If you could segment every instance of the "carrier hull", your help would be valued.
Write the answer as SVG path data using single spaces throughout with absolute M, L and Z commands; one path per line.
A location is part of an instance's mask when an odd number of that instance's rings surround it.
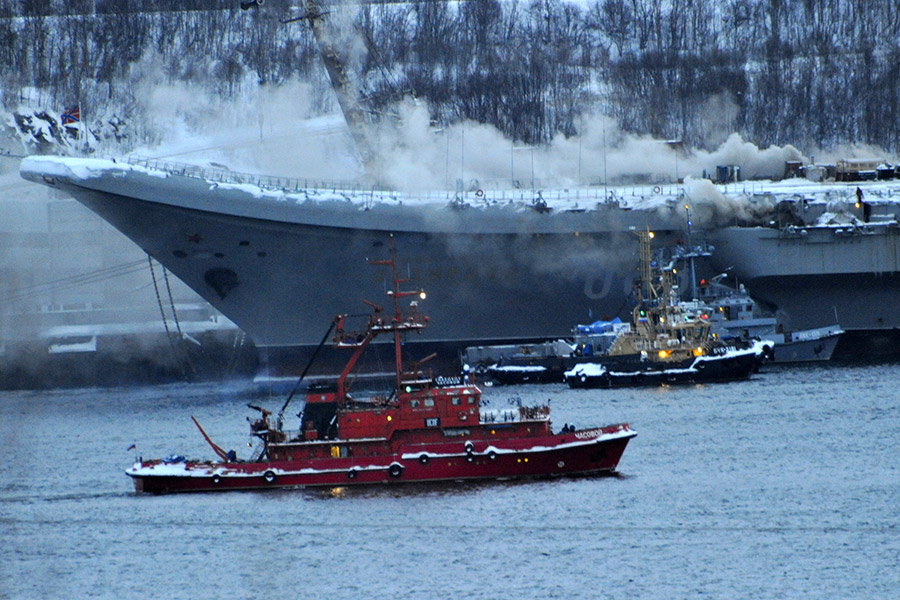
M 416 249 L 407 268 L 436 301 L 429 332 L 410 340 L 453 360 L 461 347 L 567 337 L 572 324 L 626 313 L 637 257 L 633 248 L 634 232 L 652 228 L 661 244 L 683 239 L 687 221 L 678 192 L 654 187 L 639 209 L 598 189 L 566 191 L 549 203 L 537 191 L 470 191 L 436 195 L 304 187 L 292 179 L 238 184 L 211 173 L 183 173 L 100 160 L 33 157 L 22 161 L 21 176 L 69 193 L 140 246 L 252 337 L 271 376 L 298 372 L 318 343 L 331 315 L 323 309 L 351 310 L 359 296 L 384 290 L 384 281 L 359 267 L 357 258 L 377 252 L 393 233 L 399 247 Z M 786 330 L 810 329 L 839 322 L 848 341 L 874 334 L 888 341 L 877 345 L 889 354 L 900 350 L 896 342 L 900 321 L 896 298 L 900 297 L 900 231 L 895 222 L 864 228 L 808 227 L 805 233 L 765 227 L 723 227 L 706 232 L 716 248 L 711 261 L 718 272 L 730 268 L 755 298 L 776 311 Z
M 272 357 L 277 369 L 289 362 L 293 371 L 317 345 L 335 310 L 353 311 L 361 296 L 380 294 L 386 282 L 359 263 L 358 258 L 382 252 L 389 235 L 394 234 L 398 248 L 414 250 L 404 267 L 428 291 L 432 322 L 428 331 L 409 340 L 456 358 L 456 350 L 466 345 L 565 336 L 573 322 L 621 310 L 631 288 L 631 280 L 638 258 L 633 249 L 634 231 L 653 227 L 663 239 L 678 239 L 682 217 L 674 210 L 635 211 L 604 205 L 587 210 L 542 210 L 516 204 L 461 207 L 443 202 L 406 206 L 401 201 L 359 205 L 349 200 L 301 200 L 278 193 L 269 198 L 235 185 L 227 189 L 196 178 L 109 166 L 108 161 L 79 161 L 105 167 L 85 176 L 63 159 L 25 160 L 21 170 L 24 177 L 64 190 L 130 238 L 249 335 L 260 350 L 264 364 Z

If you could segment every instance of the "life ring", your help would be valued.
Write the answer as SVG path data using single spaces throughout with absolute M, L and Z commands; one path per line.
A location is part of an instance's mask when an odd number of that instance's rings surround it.
M 467 420 L 468 416 L 466 412 L 464 411 L 463 411 L 459 413 L 459 419 L 460 421 L 464 421 Z
M 218 474 L 214 474 L 212 477 L 212 483 L 217 485 L 220 483 L 221 479 L 220 475 Z
M 394 463 L 389 467 L 389 473 L 392 477 L 396 478 L 400 476 L 403 472 L 403 468 L 400 464 Z
M 656 194 L 660 194 L 661 192 L 661 187 L 657 185 L 658 186 L 654 186 L 653 191 Z
M 474 449 L 474 445 L 471 441 L 467 441 L 464 446 L 465 448 L 466 453 L 471 454 L 473 453 Z
M 484 192 L 482 189 L 478 189 L 475 193 L 475 194 L 477 198 L 481 198 L 484 196 Z
M 348 478 L 351 479 L 355 479 L 357 475 L 357 471 L 354 469 L 350 469 L 347 474 Z
M 488 452 L 487 455 L 490 460 L 496 460 L 497 456 L 497 453 L 493 450 L 492 450 Z
M 418 460 L 423 465 L 429 464 L 428 463 L 430 459 L 428 455 L 426 454 L 421 454 Z
M 273 471 L 269 470 L 267 470 L 263 475 L 264 478 L 266 482 L 271 483 L 275 480 L 275 475 Z

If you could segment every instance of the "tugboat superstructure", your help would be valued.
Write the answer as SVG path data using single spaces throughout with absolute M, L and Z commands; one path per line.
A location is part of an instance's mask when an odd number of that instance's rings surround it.
M 711 332 L 709 313 L 694 303 L 683 302 L 674 283 L 675 263 L 664 266 L 653 260 L 651 244 L 654 234 L 649 230 L 640 232 L 640 284 L 634 287 L 635 306 L 633 310 L 631 327 L 618 334 L 608 352 L 594 357 L 585 356 L 585 344 L 579 345 L 583 358 L 563 375 L 570 387 L 608 387 L 725 381 L 747 378 L 764 361 L 767 342 L 756 340 L 726 344 Z

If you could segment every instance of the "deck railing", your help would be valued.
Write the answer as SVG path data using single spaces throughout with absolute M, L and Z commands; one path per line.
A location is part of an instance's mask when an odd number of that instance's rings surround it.
M 684 196 L 683 185 L 669 183 L 634 185 L 605 185 L 597 180 L 584 180 L 581 184 L 543 179 L 528 180 L 516 179 L 491 179 L 473 180 L 462 189 L 414 192 L 401 192 L 376 183 L 368 184 L 353 181 L 284 177 L 239 172 L 223 167 L 210 166 L 206 167 L 135 155 L 125 158 L 128 164 L 182 176 L 229 184 L 248 184 L 264 189 L 283 191 L 287 193 L 309 191 L 325 191 L 337 194 L 352 195 L 362 200 L 403 202 L 408 201 L 456 202 L 461 207 L 467 205 L 480 206 L 511 203 L 533 204 L 538 209 L 542 203 L 567 202 L 577 205 L 581 201 L 589 202 L 583 208 L 592 207 L 595 203 L 624 208 L 628 208 L 641 201 L 656 198 L 678 201 Z M 735 182 L 715 186 L 724 194 L 755 194 L 765 191 L 764 182 Z

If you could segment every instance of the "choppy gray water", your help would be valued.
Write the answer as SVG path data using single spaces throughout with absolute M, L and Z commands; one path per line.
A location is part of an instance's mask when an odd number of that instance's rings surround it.
M 189 418 L 194 414 L 215 440 L 246 455 L 246 401 L 252 399 L 278 409 L 283 397 L 261 398 L 245 386 L 183 385 L 128 389 L 0 393 L 0 553 L 0 598 L 352 598 L 898 598 L 900 587 L 900 365 L 773 368 L 742 383 L 644 390 L 572 391 L 560 386 L 487 389 L 486 396 L 496 405 L 517 394 L 527 403 L 551 398 L 555 427 L 629 421 L 639 433 L 625 452 L 618 477 L 528 482 L 322 491 L 278 491 L 209 495 L 137 496 L 123 471 L 138 454 L 148 457 L 179 453 L 194 457 L 212 457 Z

